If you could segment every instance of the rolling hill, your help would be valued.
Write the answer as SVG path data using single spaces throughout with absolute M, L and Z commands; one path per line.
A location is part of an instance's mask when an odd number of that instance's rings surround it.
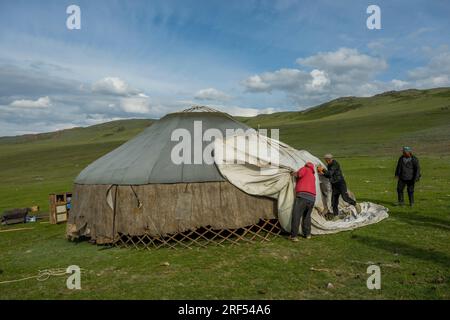
M 342 147 L 343 155 L 348 155 L 354 152 L 375 154 L 397 149 L 400 144 L 417 145 L 418 150 L 438 154 L 450 152 L 450 88 L 435 88 L 437 89 L 420 90 L 412 89 L 401 91 L 390 91 L 370 97 L 342 97 L 303 111 L 295 112 L 282 112 L 259 115 L 255 117 L 235 117 L 239 120 L 255 128 L 279 128 L 281 140 L 296 147 L 310 150 L 314 152 L 322 152 L 336 145 Z M 14 146 L 27 149 L 84 144 L 89 143 L 110 143 L 126 141 L 140 132 L 155 121 L 151 119 L 129 119 L 109 122 L 82 128 L 80 127 L 47 133 L 9 137 L 0 137 L 0 147 L 3 151 Z
M 250 118 L 239 119 L 253 127 L 279 128 L 281 140 L 297 148 L 306 149 L 319 154 L 330 151 L 342 156 L 353 155 L 381 155 L 398 151 L 401 146 L 406 144 L 415 147 L 416 151 L 437 155 L 450 153 L 450 88 L 436 88 L 438 89 L 420 90 L 392 91 L 369 97 L 350 97 L 340 98 L 301 112 L 284 112 Z
M 388 92 L 371 97 L 350 97 L 340 98 L 301 112 L 283 112 L 249 118 L 238 118 L 254 128 L 275 128 L 280 130 L 280 139 L 285 142 L 299 149 L 305 149 L 319 156 L 330 151 L 338 157 L 385 156 L 395 157 L 403 144 L 411 145 L 417 153 L 433 157 L 448 156 L 450 152 L 450 88 L 438 88 L 427 90 L 412 90 Z M 45 210 L 48 204 L 46 197 L 47 193 L 70 189 L 73 179 L 88 164 L 136 135 L 155 121 L 134 119 L 109 122 L 84 128 L 76 128 L 41 134 L 0 138 L 0 176 L 2 180 L 0 187 L 0 211 L 13 207 L 22 207 L 37 203 Z
M 29 144 L 38 145 L 73 144 L 94 142 L 117 140 L 127 140 L 140 132 L 144 128 L 151 125 L 155 120 L 149 119 L 129 119 L 127 120 L 120 120 L 103 123 L 86 127 L 78 127 L 52 132 L 36 134 L 29 134 L 17 136 L 0 137 L 0 145 Z

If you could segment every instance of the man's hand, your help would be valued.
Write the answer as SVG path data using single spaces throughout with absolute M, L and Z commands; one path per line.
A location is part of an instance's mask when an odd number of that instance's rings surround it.
M 325 168 L 320 165 L 318 165 L 317 168 L 317 170 L 319 174 L 323 174 L 324 169 Z

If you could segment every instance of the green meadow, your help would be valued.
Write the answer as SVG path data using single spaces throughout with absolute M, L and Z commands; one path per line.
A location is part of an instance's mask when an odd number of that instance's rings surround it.
M 303 112 L 285 112 L 238 119 L 255 128 L 280 129 L 280 140 L 298 149 L 305 149 L 318 156 L 331 151 L 341 164 L 349 187 L 360 201 L 371 201 L 388 207 L 390 217 L 380 223 L 352 231 L 315 237 L 294 244 L 281 236 L 269 242 L 231 246 L 184 249 L 135 250 L 92 245 L 87 242 L 70 242 L 65 239 L 65 225 L 52 225 L 42 222 L 0 227 L 0 282 L 34 276 L 39 270 L 79 265 L 82 269 L 81 290 L 67 290 L 64 276 L 54 276 L 43 282 L 32 279 L 0 284 L 0 299 L 450 299 L 450 87 L 426 90 L 410 90 L 386 93 L 368 98 L 349 97 L 337 99 Z M 48 193 L 71 190 L 73 179 L 86 165 L 134 136 L 151 124 L 153 120 L 122 120 L 85 128 L 76 128 L 45 134 L 0 138 L 0 212 L 12 208 L 39 205 L 44 216 L 48 209 Z M 396 195 L 394 169 L 402 145 L 410 145 L 421 161 L 422 179 L 416 186 L 416 205 L 412 208 L 395 206 Z M 381 290 L 367 290 L 367 266 L 378 264 L 381 270 Z M 22 230 L 3 232 L 14 228 L 31 228 Z

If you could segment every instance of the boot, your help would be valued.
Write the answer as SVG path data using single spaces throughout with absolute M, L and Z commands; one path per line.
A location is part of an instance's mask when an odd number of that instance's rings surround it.
M 414 205 L 414 193 L 410 192 L 408 192 L 409 203 L 411 207 Z
M 403 206 L 404 204 L 404 196 L 403 192 L 398 192 L 398 206 Z

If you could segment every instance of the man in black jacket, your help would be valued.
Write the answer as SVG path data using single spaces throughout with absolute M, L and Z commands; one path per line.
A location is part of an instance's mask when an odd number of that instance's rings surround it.
M 339 212 L 338 208 L 339 200 L 339 196 L 342 196 L 343 200 L 348 203 L 356 207 L 358 213 L 362 212 L 361 211 L 361 207 L 348 195 L 346 183 L 339 164 L 333 157 L 331 154 L 325 154 L 324 158 L 327 164 L 327 168 L 326 170 L 321 166 L 318 167 L 318 172 L 324 176 L 329 179 L 332 187 L 332 208 L 334 216 L 338 216 Z
M 398 198 L 398 205 L 404 205 L 404 189 L 406 185 L 407 190 L 410 206 L 413 206 L 414 202 L 414 187 L 415 183 L 419 181 L 421 175 L 420 172 L 420 167 L 418 158 L 413 155 L 411 147 L 403 147 L 403 155 L 399 158 L 395 172 L 395 176 L 398 180 L 397 188 Z

